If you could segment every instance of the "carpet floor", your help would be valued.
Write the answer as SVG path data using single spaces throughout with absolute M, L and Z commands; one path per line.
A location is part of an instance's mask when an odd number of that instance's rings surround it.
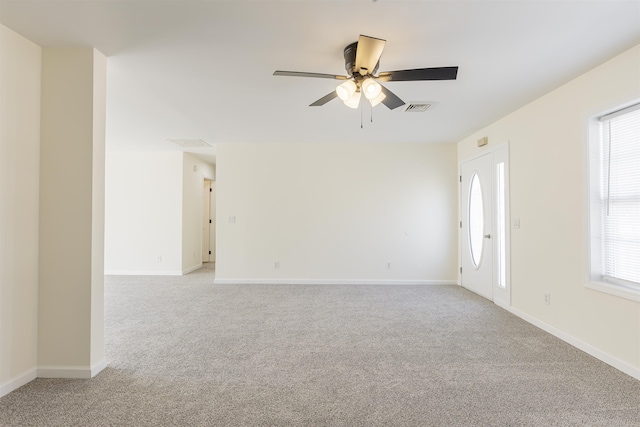
M 182 277 L 105 277 L 106 345 L 109 366 L 92 380 L 38 379 L 0 399 L 0 426 L 600 426 L 640 426 L 640 382 L 527 323 L 459 286 L 380 286 L 212 285 L 213 271 L 205 268 Z

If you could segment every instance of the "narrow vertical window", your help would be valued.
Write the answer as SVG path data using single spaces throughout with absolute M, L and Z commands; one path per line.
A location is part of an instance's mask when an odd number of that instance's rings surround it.
M 469 242 L 472 261 L 475 267 L 479 266 L 481 259 L 483 247 L 484 219 L 484 211 L 482 189 L 477 171 L 472 177 L 469 192 L 468 224 Z
M 506 288 L 506 233 L 507 227 L 506 223 L 505 188 L 505 163 L 501 162 L 496 165 L 496 238 L 497 270 L 497 281 L 500 288 Z

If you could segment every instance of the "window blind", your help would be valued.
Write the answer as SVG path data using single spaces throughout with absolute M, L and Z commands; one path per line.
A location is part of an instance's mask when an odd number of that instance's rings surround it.
M 603 280 L 623 285 L 640 288 L 640 103 L 623 110 L 601 117 L 601 179 L 600 198 L 602 242 L 602 267 Z

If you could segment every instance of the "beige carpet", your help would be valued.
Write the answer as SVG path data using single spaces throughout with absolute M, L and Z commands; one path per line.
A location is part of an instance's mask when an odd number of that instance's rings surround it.
M 39 379 L 0 399 L 0 426 L 521 426 L 640 426 L 640 381 L 633 379 L 532 326 L 458 286 L 336 286 L 254 285 L 226 286 L 212 285 L 213 271 L 203 269 L 183 277 L 106 277 L 106 338 L 109 366 L 93 380 L 61 380 Z

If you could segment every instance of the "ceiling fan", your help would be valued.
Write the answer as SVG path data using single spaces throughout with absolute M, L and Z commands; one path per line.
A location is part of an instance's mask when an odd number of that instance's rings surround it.
M 399 97 L 378 82 L 403 81 L 439 80 L 455 80 L 457 76 L 458 66 L 427 68 L 381 72 L 377 74 L 380 58 L 387 40 L 360 35 L 358 41 L 350 44 L 344 50 L 345 68 L 347 72 L 347 76 L 330 74 L 276 70 L 274 76 L 285 76 L 323 78 L 345 80 L 335 90 L 311 104 L 309 106 L 322 106 L 338 96 L 349 108 L 358 108 L 362 93 L 372 106 L 382 103 L 391 110 L 406 104 Z

